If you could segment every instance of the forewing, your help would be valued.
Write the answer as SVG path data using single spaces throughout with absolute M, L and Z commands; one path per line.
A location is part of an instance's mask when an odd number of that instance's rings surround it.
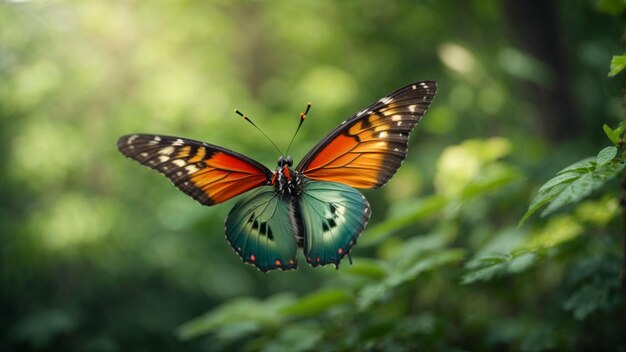
M 303 226 L 304 247 L 304 253 L 307 260 L 312 266 L 331 264 L 338 266 L 342 258 L 349 253 L 352 247 L 363 230 L 370 216 L 370 208 L 369 204 L 363 195 L 355 189 L 340 183 L 309 180 L 303 189 L 299 203 Z
M 293 206 L 289 201 L 279 197 L 272 187 L 266 186 L 256 189 L 244 195 L 230 212 L 226 221 L 226 236 L 233 249 L 246 263 L 254 265 L 263 272 L 274 269 L 297 269 L 297 243 L 296 238 L 297 228 Z
M 249 190 L 268 183 L 272 175 L 271 171 L 261 164 L 251 159 L 230 150 L 206 143 L 183 138 L 176 137 L 142 134 L 125 135 L 119 139 L 117 145 L 121 153 L 130 158 L 161 173 L 169 179 L 176 187 L 202 204 L 208 206 L 220 203 Z
M 437 86 L 434 81 L 423 81 L 408 85 L 384 97 L 347 120 L 343 122 L 309 152 L 297 166 L 297 170 L 310 179 L 339 182 L 358 188 L 377 188 L 385 184 L 395 173 L 405 158 L 407 153 L 409 134 L 425 113 L 436 94 Z

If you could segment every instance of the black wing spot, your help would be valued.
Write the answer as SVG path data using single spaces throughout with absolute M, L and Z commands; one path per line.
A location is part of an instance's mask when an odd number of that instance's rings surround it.
M 354 139 L 359 143 L 361 142 L 359 135 L 354 135 L 350 134 L 348 130 L 346 130 L 341 133 L 346 136 Z
M 364 130 L 369 128 L 373 125 L 372 124 L 370 120 L 370 117 L 373 116 L 377 116 L 377 114 L 373 114 L 368 117 L 362 120 L 361 123 L 361 129 Z
M 218 151 L 206 148 L 205 149 L 205 155 L 204 159 L 207 160 L 211 159 L 212 156 L 217 153 L 217 152 Z
M 328 232 L 332 229 L 336 227 L 337 227 L 337 225 L 336 221 L 332 218 L 325 218 L 322 223 L 322 226 L 323 232 Z
M 253 213 L 252 213 L 248 220 L 248 223 L 252 223 L 251 228 L 254 231 L 258 232 L 259 235 L 267 236 L 270 240 L 274 240 L 273 233 L 273 232 L 270 225 L 266 222 L 260 222 L 255 218 L 255 214 Z
M 337 222 L 334 220 L 338 218 L 337 209 L 335 205 L 331 203 L 330 205 L 329 203 L 330 214 L 331 212 L 330 217 L 324 218 L 322 225 L 323 232 L 328 232 L 333 228 L 337 227 Z
M 188 160 L 192 158 L 197 154 L 199 146 L 191 144 L 187 146 L 191 147 L 190 148 L 187 157 L 184 159 Z
M 267 236 L 270 240 L 274 240 L 273 233 L 271 228 L 268 223 L 267 228 Z

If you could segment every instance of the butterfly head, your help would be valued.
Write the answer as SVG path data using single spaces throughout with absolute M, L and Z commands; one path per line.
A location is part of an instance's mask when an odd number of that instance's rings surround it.
M 290 167 L 293 165 L 293 160 L 291 156 L 286 156 L 288 157 L 282 156 L 280 156 L 277 161 L 277 165 L 281 168 L 285 166 Z

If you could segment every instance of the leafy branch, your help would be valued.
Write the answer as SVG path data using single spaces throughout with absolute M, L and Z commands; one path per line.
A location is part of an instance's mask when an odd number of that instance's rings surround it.
M 528 209 L 518 224 L 520 226 L 539 209 L 546 206 L 541 215 L 543 217 L 548 216 L 566 205 L 576 203 L 587 197 L 610 181 L 614 179 L 621 173 L 621 190 L 620 203 L 622 211 L 622 250 L 623 254 L 621 274 L 620 276 L 622 288 L 626 291 L 626 173 L 622 172 L 626 164 L 625 156 L 624 121 L 614 129 L 605 124 L 603 129 L 608 139 L 613 145 L 603 148 L 595 158 L 587 158 L 579 161 L 567 167 L 559 172 L 539 189 L 537 194 L 530 204 Z M 625 54 L 613 56 L 610 65 L 608 77 L 616 76 L 626 69 L 626 52 Z M 626 88 L 624 94 L 624 107 L 626 110 Z
M 521 225 L 540 208 L 546 206 L 541 215 L 543 217 L 547 216 L 567 205 L 579 202 L 590 195 L 611 180 L 617 177 L 626 165 L 626 161 L 620 151 L 620 145 L 624 132 L 623 123 L 613 130 L 605 124 L 603 128 L 608 138 L 614 145 L 603 148 L 595 157 L 583 159 L 561 170 L 540 188 L 536 196 L 531 202 L 527 211 L 518 224 Z

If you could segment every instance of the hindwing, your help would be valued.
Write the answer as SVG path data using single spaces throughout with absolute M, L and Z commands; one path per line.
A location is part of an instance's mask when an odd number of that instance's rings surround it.
M 303 248 L 306 259 L 313 266 L 331 264 L 338 265 L 342 258 L 349 253 L 368 221 L 371 213 L 369 204 L 365 198 L 360 192 L 353 188 L 339 183 L 307 180 L 299 200 L 299 208 L 302 221 L 303 235 Z
M 246 263 L 253 265 L 263 272 L 274 269 L 295 269 L 297 265 L 297 244 L 296 235 L 298 231 L 292 203 L 287 199 L 280 197 L 275 191 L 273 187 L 265 186 L 256 189 L 244 195 L 237 203 L 228 215 L 226 222 L 226 237 L 232 247 Z

